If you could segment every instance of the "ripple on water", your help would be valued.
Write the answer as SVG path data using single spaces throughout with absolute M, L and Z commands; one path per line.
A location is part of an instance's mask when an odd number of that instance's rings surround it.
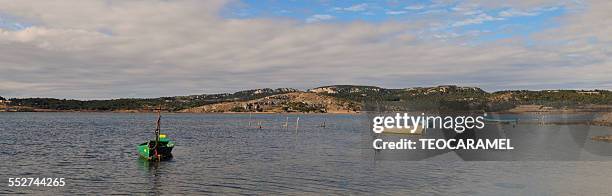
M 266 194 L 394 194 L 408 195 L 457 194 L 461 195 L 484 194 L 516 194 L 518 190 L 527 195 L 547 193 L 553 187 L 556 193 L 579 191 L 588 195 L 606 193 L 610 189 L 599 183 L 612 181 L 612 162 L 478 162 L 446 161 L 443 154 L 439 157 L 441 161 L 375 161 L 362 153 L 360 131 L 369 128 L 365 117 L 354 115 L 300 115 L 300 128 L 298 133 L 279 127 L 287 115 L 254 115 L 256 119 L 275 126 L 262 130 L 245 128 L 249 115 L 170 114 L 164 115 L 162 128 L 177 144 L 174 150 L 175 158 L 168 162 L 152 163 L 138 159 L 136 145 L 151 137 L 156 114 L 75 113 L 12 113 L 0 115 L 0 143 L 2 159 L 11 159 L 1 163 L 0 171 L 4 176 L 45 177 L 66 177 L 67 187 L 55 189 L 13 189 L 0 186 L 0 194 L 32 193 L 65 194 L 83 193 L 96 194 L 155 194 L 159 193 L 214 194 L 243 193 Z M 322 118 L 329 124 L 327 128 L 317 127 Z

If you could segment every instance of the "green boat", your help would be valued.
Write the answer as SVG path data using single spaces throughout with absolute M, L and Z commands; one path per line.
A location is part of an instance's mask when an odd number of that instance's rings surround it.
M 138 145 L 138 151 L 141 158 L 148 160 L 153 160 L 157 161 L 168 160 L 172 158 L 172 150 L 175 144 L 175 143 L 170 140 L 165 134 L 161 134 L 160 132 L 161 112 L 161 108 L 158 114 L 157 126 L 155 132 L 155 139 Z

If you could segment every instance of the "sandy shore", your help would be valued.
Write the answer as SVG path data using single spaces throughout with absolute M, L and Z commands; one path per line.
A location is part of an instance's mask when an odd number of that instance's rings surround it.
M 593 123 L 597 125 L 608 126 L 612 126 L 612 112 L 607 112 L 609 113 L 604 113 L 599 116 L 593 120 Z
M 612 135 L 608 135 L 604 136 L 596 136 L 592 137 L 592 141 L 593 140 L 599 141 L 612 142 Z

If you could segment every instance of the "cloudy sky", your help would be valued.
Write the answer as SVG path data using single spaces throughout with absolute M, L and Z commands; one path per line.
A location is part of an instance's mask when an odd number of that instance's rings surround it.
M 503 1 L 477 0 L 455 1 L 447 0 L 415 1 L 381 0 L 365 1 L 299 0 L 218 0 L 196 1 L 149 0 L 51 1 L 26 0 L 0 0 L 0 97 L 47 97 L 89 99 L 100 99 L 126 97 L 153 97 L 224 92 L 265 87 L 290 87 L 303 89 L 332 84 L 356 84 L 398 88 L 452 84 L 481 87 L 490 91 L 505 89 L 612 89 L 612 1 L 507 0 Z

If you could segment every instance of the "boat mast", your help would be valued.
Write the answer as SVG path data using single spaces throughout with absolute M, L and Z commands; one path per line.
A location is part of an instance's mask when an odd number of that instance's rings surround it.
M 159 107 L 158 114 L 157 125 L 155 130 L 156 144 L 159 142 L 160 136 L 160 132 L 161 116 L 161 104 Z

